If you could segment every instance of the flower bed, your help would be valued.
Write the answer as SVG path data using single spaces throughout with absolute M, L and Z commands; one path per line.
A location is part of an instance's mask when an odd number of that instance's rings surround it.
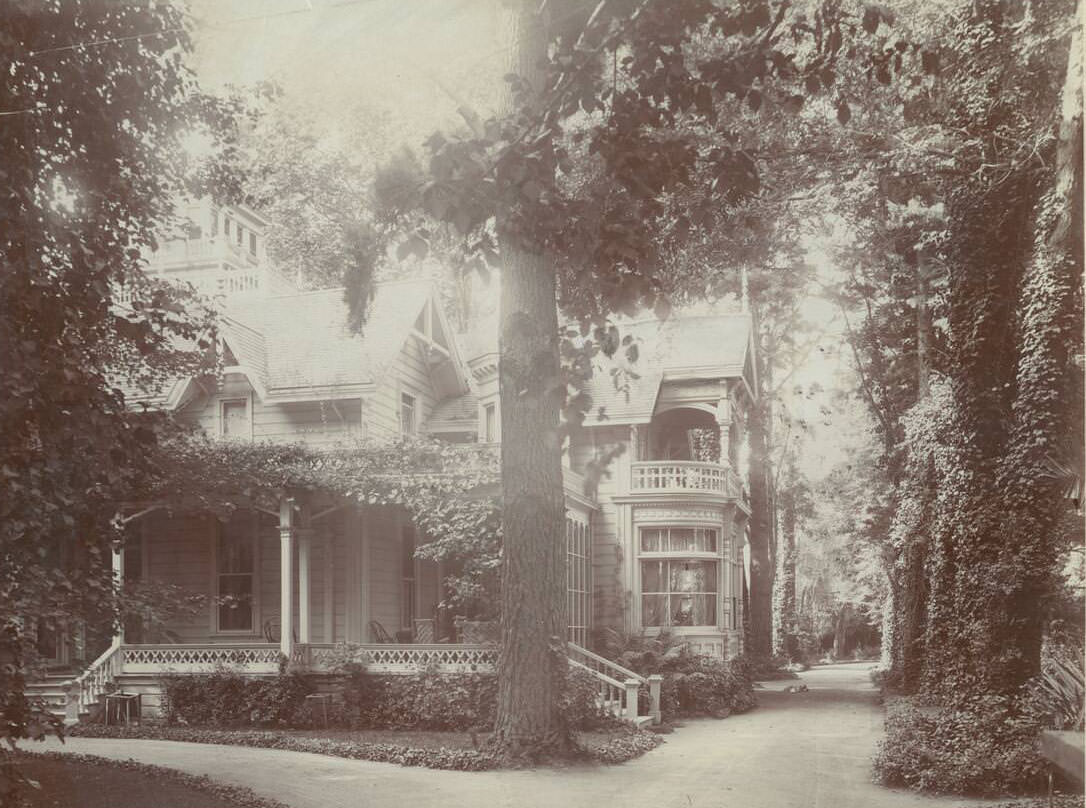
M 352 733 L 331 731 L 323 735 L 316 730 L 303 733 L 266 730 L 235 730 L 157 725 L 133 726 L 109 726 L 91 724 L 72 727 L 68 734 L 80 737 L 132 738 L 233 745 L 307 752 L 346 758 L 438 769 L 477 771 L 495 768 L 499 765 L 497 758 L 483 748 L 464 748 L 466 733 L 450 733 L 450 746 L 442 745 L 441 733 L 428 732 L 415 734 L 428 746 L 413 746 L 352 738 Z M 638 757 L 662 743 L 660 736 L 625 725 L 616 725 L 604 731 L 577 733 L 585 760 L 609 764 L 620 763 Z M 484 748 L 487 735 L 470 736 Z M 401 740 L 410 735 L 398 731 L 389 735 Z M 380 733 L 372 730 L 363 737 L 378 738 Z

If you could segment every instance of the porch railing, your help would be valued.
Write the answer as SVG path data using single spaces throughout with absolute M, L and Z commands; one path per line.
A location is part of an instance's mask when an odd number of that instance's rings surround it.
M 206 673 L 226 668 L 248 673 L 276 673 L 279 667 L 280 649 L 279 644 L 224 644 L 220 645 L 196 644 L 163 645 L 125 645 L 120 648 L 120 672 L 127 674 L 154 673 Z
M 496 646 L 488 644 L 309 644 L 295 648 L 294 660 L 313 670 L 330 670 L 339 664 L 350 662 L 361 664 L 369 671 L 377 673 L 406 674 L 431 669 L 444 673 L 490 672 L 496 669 L 498 650 Z
M 679 491 L 703 491 L 738 498 L 742 497 L 742 484 L 737 474 L 729 467 L 721 464 L 692 461 L 638 461 L 631 464 L 631 478 L 630 487 L 632 492 Z
M 97 704 L 102 694 L 110 691 L 119 671 L 119 651 L 121 647 L 119 642 L 116 638 L 108 648 L 77 677 L 64 683 L 65 699 L 65 720 L 71 722 L 79 720 L 80 716 L 90 711 L 93 706 Z

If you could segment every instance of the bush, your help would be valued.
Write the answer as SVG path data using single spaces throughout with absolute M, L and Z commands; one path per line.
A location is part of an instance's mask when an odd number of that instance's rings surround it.
M 935 708 L 925 712 L 909 702 L 898 705 L 887 715 L 886 734 L 875 759 L 875 773 L 879 781 L 888 786 L 903 786 L 920 791 L 991 796 L 1008 793 L 1023 793 L 1040 789 L 1047 766 L 1037 750 L 1038 723 L 1022 713 L 1009 700 L 988 696 L 959 709 Z
M 212 674 L 168 676 L 163 679 L 163 711 L 167 723 L 200 726 L 293 726 L 303 721 L 305 710 L 305 698 L 313 689 L 312 684 L 303 676 L 293 673 L 284 673 L 272 678 L 247 678 L 233 672 L 221 672 Z
M 604 629 L 596 635 L 596 643 L 601 653 L 621 665 L 643 676 L 658 674 L 664 676 L 661 688 L 661 712 L 665 721 L 677 717 L 694 717 L 703 716 L 722 717 L 750 709 L 757 703 L 753 693 L 753 669 L 750 661 L 745 655 L 726 661 L 689 653 L 686 642 L 664 630 L 653 636 L 623 634 L 612 629 Z M 642 688 L 640 714 L 646 714 L 649 708 L 648 688 Z
M 497 709 L 497 674 L 490 673 L 446 674 L 430 671 L 409 675 L 378 675 L 355 669 L 346 674 L 343 715 L 349 728 L 447 730 L 491 729 L 494 725 Z M 561 711 L 571 729 L 591 729 L 607 722 L 610 717 L 601 711 L 596 702 L 598 690 L 596 680 L 586 671 L 570 669 L 561 701 Z
M 497 676 L 492 673 L 444 674 L 428 671 L 410 675 L 378 675 L 355 669 L 347 673 L 343 696 L 346 723 L 350 728 L 457 730 L 491 727 L 494 722 L 497 700 Z

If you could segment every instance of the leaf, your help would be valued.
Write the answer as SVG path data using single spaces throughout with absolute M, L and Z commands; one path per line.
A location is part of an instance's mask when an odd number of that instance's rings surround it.
M 847 125 L 851 118 L 851 112 L 848 104 L 843 99 L 838 102 L 837 109 L 837 120 L 842 125 Z
M 877 31 L 880 22 L 881 16 L 880 12 L 877 6 L 869 5 L 865 7 L 862 19 L 862 26 L 868 33 L 873 34 Z
M 817 75 L 811 74 L 805 78 L 805 88 L 808 94 L 813 95 L 818 93 L 821 88 L 821 83 Z
M 799 114 L 803 107 L 805 100 L 804 96 L 797 94 L 789 97 L 783 102 L 782 107 L 787 113 L 795 115 Z
M 940 67 L 940 58 L 938 52 L 934 49 L 925 47 L 921 52 L 921 58 L 922 68 L 925 74 L 932 75 L 938 74 Z
M 762 105 L 762 94 L 757 90 L 752 89 L 748 93 L 746 98 L 749 109 L 753 112 L 757 113 L 760 109 Z

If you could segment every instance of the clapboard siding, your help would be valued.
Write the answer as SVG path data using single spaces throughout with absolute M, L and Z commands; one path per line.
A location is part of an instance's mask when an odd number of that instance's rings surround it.
M 252 400 L 252 439 L 285 442 L 299 441 L 318 446 L 325 445 L 360 436 L 364 433 L 360 399 L 288 403 L 260 402 L 246 378 L 239 374 L 227 374 L 218 388 L 207 394 L 200 395 L 184 407 L 179 414 L 182 419 L 199 425 L 209 436 L 221 434 L 220 409 L 222 400 L 245 398 Z

